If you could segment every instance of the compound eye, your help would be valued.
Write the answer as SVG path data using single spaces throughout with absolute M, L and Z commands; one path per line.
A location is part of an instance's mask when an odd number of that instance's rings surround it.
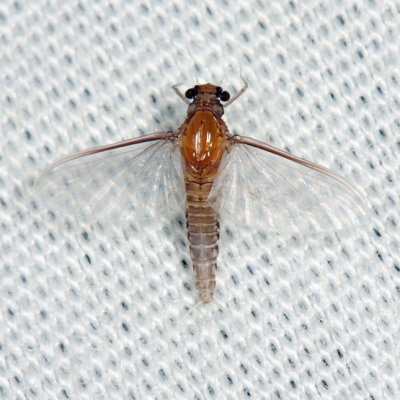
M 198 91 L 198 87 L 196 85 L 195 87 L 188 89 L 185 93 L 185 97 L 189 99 L 194 99 L 196 96 Z
M 230 98 L 230 96 L 229 92 L 225 91 L 222 91 L 219 97 L 221 101 L 227 102 Z
M 225 102 L 225 101 L 229 100 L 230 96 L 229 92 L 225 91 L 223 91 L 221 87 L 217 87 L 216 92 L 216 96 L 221 99 L 220 100 Z

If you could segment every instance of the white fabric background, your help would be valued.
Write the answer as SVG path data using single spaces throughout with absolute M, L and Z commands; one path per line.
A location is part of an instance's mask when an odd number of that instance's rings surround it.
M 394 2 L 372 1 L 154 1 L 83 0 L 3 1 L 0 5 L 0 254 L 0 399 L 245 399 L 400 399 L 399 343 L 400 263 L 399 259 L 400 47 L 400 6 Z M 274 238 L 251 229 L 222 231 L 215 303 L 191 310 L 197 300 L 182 218 L 167 218 L 142 227 L 133 222 L 124 226 L 85 224 L 38 208 L 32 197 L 33 182 L 43 168 L 70 152 L 147 133 L 176 128 L 185 118 L 186 106 L 169 87 L 181 81 L 183 90 L 197 82 L 220 83 L 232 93 L 241 86 L 240 73 L 248 80 L 249 90 L 226 110 L 225 120 L 232 132 L 251 136 L 333 169 L 349 178 L 363 191 L 371 208 L 365 224 L 353 232 L 307 237 L 294 236 Z

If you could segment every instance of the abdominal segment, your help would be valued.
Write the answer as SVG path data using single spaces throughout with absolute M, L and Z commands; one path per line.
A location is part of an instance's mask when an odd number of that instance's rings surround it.
M 196 286 L 201 303 L 208 303 L 213 299 L 215 283 L 216 261 L 218 253 L 219 223 L 219 217 L 212 207 L 208 204 L 207 200 L 213 181 L 210 177 L 206 178 L 200 178 L 191 174 L 186 172 L 185 178 L 186 194 L 186 218 L 190 248 L 190 252 L 196 281 Z

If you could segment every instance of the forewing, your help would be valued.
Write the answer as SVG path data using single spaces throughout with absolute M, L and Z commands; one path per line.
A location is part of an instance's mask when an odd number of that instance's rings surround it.
M 235 136 L 230 151 L 226 152 L 217 177 L 214 183 L 208 200 L 221 216 L 242 224 L 259 226 L 278 233 L 308 233 L 334 231 L 355 227 L 364 220 L 366 208 L 363 196 L 353 185 L 343 177 L 328 169 L 293 156 L 266 144 L 249 138 Z
M 173 133 L 158 133 L 106 146 L 86 150 L 60 160 L 46 169 L 38 179 L 35 186 L 35 191 L 40 200 L 44 200 L 48 207 L 66 214 L 78 216 L 91 219 L 100 217 L 109 220 L 132 218 L 139 220 L 153 217 L 167 211 L 172 211 L 182 206 L 185 196 L 182 169 L 181 151 L 174 144 Z

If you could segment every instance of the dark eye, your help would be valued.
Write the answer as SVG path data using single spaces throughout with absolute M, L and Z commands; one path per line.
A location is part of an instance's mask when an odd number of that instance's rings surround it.
M 225 101 L 229 100 L 230 96 L 229 92 L 225 91 L 223 91 L 221 87 L 218 87 L 217 89 L 216 96 L 221 99 L 220 100 L 225 102 Z
M 185 93 L 185 97 L 189 99 L 194 99 L 196 96 L 198 91 L 198 87 L 196 85 L 195 87 L 188 89 Z
M 225 91 L 223 91 L 220 95 L 219 97 L 221 101 L 225 101 L 224 102 L 229 100 L 230 99 L 230 95 L 229 92 Z

